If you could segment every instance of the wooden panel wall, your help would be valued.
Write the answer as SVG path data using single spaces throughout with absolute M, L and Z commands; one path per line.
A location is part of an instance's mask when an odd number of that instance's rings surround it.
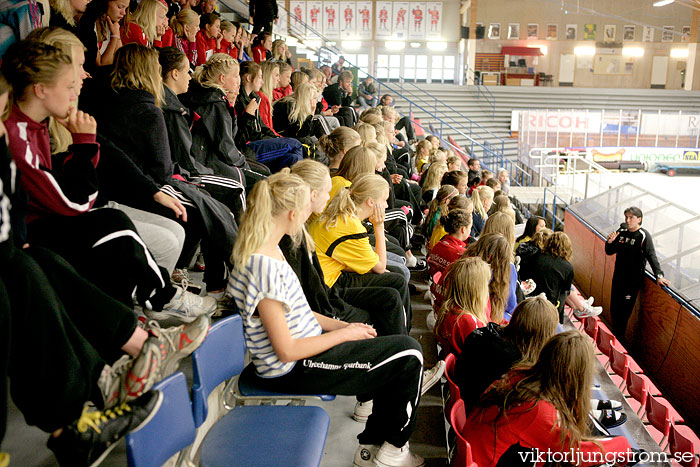
M 627 340 L 630 344 L 626 348 L 644 370 L 696 432 L 700 429 L 700 399 L 697 395 L 700 391 L 700 319 L 647 277 L 628 327 Z M 593 295 L 597 303 L 604 307 L 602 318 L 606 323 L 610 324 L 610 293 L 615 257 L 605 255 L 604 249 L 605 241 L 568 210 L 565 215 L 565 231 L 571 239 L 574 253 L 575 282 L 580 291 L 586 296 Z

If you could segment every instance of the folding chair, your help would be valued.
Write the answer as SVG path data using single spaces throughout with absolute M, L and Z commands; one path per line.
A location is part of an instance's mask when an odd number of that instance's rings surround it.
M 631 398 L 628 398 L 628 402 L 635 411 L 637 415 L 642 419 L 645 415 L 645 411 L 648 397 L 650 393 L 650 387 L 653 385 L 647 377 L 642 374 L 628 371 L 626 380 L 627 384 L 627 391 Z
M 158 383 L 153 389 L 161 391 L 163 395 L 163 401 L 158 411 L 145 427 L 126 435 L 127 451 L 127 462 L 130 467 L 144 467 L 161 466 L 174 455 L 192 444 L 195 439 L 195 429 L 192 411 L 192 407 L 189 397 L 187 383 L 183 373 L 177 372 Z
M 450 412 L 450 422 L 455 431 L 457 436 L 456 443 L 456 453 L 453 454 L 450 465 L 453 467 L 478 467 L 478 465 L 474 462 L 469 442 L 463 437 L 461 433 L 466 422 L 466 415 L 463 400 L 459 399 L 454 404 Z
M 328 414 L 321 407 L 264 405 L 260 406 L 238 406 L 229 412 L 210 429 L 200 446 L 201 466 L 259 465 L 272 466 L 319 466 L 330 422 Z M 244 367 L 245 347 L 241 316 L 233 315 L 220 321 L 212 326 L 204 343 L 193 353 L 194 373 L 194 384 L 192 389 L 194 422 L 198 429 L 206 419 L 209 411 L 208 398 L 212 391 L 223 382 L 239 375 Z
M 646 411 L 647 418 L 651 426 L 656 429 L 658 433 L 649 432 L 663 450 L 668 446 L 666 442 L 669 435 L 671 424 L 685 421 L 671 406 L 665 399 L 659 398 L 649 395 L 648 397 Z M 660 433 L 661 439 L 656 439 Z
M 678 455 L 677 462 L 683 467 L 698 467 L 700 463 L 698 456 L 700 452 L 700 440 L 690 427 L 683 425 L 678 425 L 672 424 L 669 437 L 669 443 L 670 453 Z M 692 459 L 688 459 L 688 453 L 692 454 Z
M 624 387 L 626 383 L 628 374 L 630 372 L 639 374 L 644 373 L 642 369 L 629 355 L 622 352 L 617 346 L 613 345 L 611 348 L 611 369 L 621 378 L 621 382 L 619 382 L 618 386 L 624 393 Z

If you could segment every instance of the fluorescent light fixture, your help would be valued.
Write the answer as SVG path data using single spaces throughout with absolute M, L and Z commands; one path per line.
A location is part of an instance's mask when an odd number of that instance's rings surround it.
M 410 42 L 410 47 L 413 48 L 419 48 L 421 47 L 421 43 L 419 42 Z
M 362 41 L 349 40 L 347 41 L 343 41 L 342 43 L 342 47 L 343 49 L 352 50 L 357 50 L 361 48 L 362 46 Z
M 665 6 L 671 4 L 675 2 L 675 0 L 660 0 L 653 3 L 654 8 L 655 7 L 660 7 Z
M 596 48 L 592 46 L 580 46 L 574 48 L 574 54 L 580 56 L 591 56 L 595 55 L 596 51 Z
M 404 49 L 406 44 L 405 41 L 386 41 L 385 43 L 385 47 L 390 50 L 402 50 Z
M 686 48 L 684 49 L 678 48 L 674 49 L 671 49 L 670 54 L 671 58 L 681 59 L 688 58 L 689 54 L 689 50 Z
M 312 48 L 320 48 L 322 45 L 322 41 L 320 40 L 313 40 L 309 39 L 311 40 L 306 40 L 302 43 L 306 46 Z
M 542 54 L 546 56 L 548 52 L 548 47 L 546 46 L 539 46 L 534 48 L 539 48 Z
M 445 42 L 427 42 L 427 48 L 431 50 L 437 51 L 441 51 L 446 49 L 447 47 L 447 43 Z
M 643 57 L 644 55 L 644 48 L 640 47 L 624 47 L 622 50 L 622 54 L 623 56 L 634 57 Z

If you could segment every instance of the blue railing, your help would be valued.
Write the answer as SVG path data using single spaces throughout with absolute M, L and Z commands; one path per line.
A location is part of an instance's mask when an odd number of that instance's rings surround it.
M 557 202 L 563 204 L 563 208 L 565 211 L 568 206 L 568 204 L 564 199 L 560 197 L 553 191 L 549 187 L 545 187 L 543 194 L 543 210 L 542 217 L 547 219 L 547 214 L 551 214 L 552 218 L 552 230 L 555 232 L 558 224 L 562 226 L 564 225 L 564 219 L 557 217 Z M 547 193 L 550 192 L 552 197 L 551 206 L 551 210 L 547 205 Z
M 487 86 L 483 85 L 483 81 L 482 81 L 480 76 L 477 77 L 476 73 L 471 67 L 467 66 L 467 74 L 472 73 L 473 77 L 474 84 L 477 89 L 477 100 L 483 95 L 484 99 L 491 108 L 492 112 L 492 118 L 496 117 L 495 116 L 496 99 L 495 97 Z

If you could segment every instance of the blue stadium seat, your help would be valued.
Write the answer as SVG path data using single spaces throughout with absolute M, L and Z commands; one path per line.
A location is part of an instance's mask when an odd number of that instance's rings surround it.
M 330 422 L 328 414 L 321 407 L 275 406 L 243 406 L 235 407 L 210 429 L 201 446 L 200 457 L 202 466 L 230 466 L 235 461 L 235 465 L 290 466 L 295 465 L 316 466 L 320 463 Z M 195 424 L 198 428 L 208 416 L 208 395 L 221 383 L 239 375 L 244 367 L 245 348 L 241 316 L 235 315 L 218 322 L 212 326 L 204 343 L 193 353 L 194 373 L 194 383 L 192 391 Z
M 185 376 L 181 372 L 177 372 L 157 384 L 153 389 L 160 390 L 163 394 L 163 401 L 161 407 L 148 424 L 139 430 L 131 433 L 126 436 L 128 465 L 132 467 L 146 467 L 163 465 L 168 459 L 194 442 L 195 438 L 195 429 Z

